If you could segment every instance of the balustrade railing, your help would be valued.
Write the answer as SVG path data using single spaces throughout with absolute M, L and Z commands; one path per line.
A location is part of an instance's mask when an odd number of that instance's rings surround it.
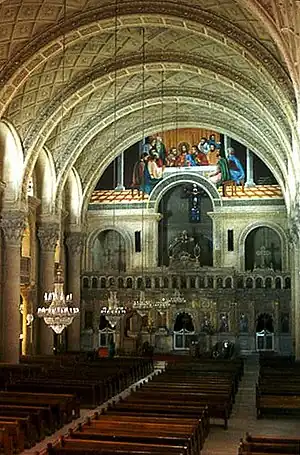
M 228 271 L 220 272 L 192 272 L 183 274 L 175 273 L 170 273 L 166 274 L 160 273 L 146 273 L 142 276 L 139 272 L 124 274 L 111 274 L 107 275 L 95 272 L 86 272 L 82 274 L 81 283 L 82 291 L 101 289 L 133 289 L 137 290 L 144 289 L 154 290 L 165 289 L 185 289 L 189 290 L 198 289 L 276 289 L 290 289 L 291 285 L 291 278 L 289 273 L 278 272 L 262 269 L 261 272 L 238 272 L 234 271 L 228 274 Z

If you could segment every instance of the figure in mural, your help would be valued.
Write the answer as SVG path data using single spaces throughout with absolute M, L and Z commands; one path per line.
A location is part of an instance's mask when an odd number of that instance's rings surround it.
M 217 164 L 218 160 L 219 153 L 216 148 L 215 144 L 211 143 L 209 147 L 209 149 L 207 155 L 207 159 L 210 165 L 214 165 Z
M 208 142 L 206 137 L 202 137 L 198 145 L 199 150 L 206 155 L 208 152 L 209 147 Z
M 193 145 L 192 148 L 192 154 L 195 164 L 199 166 L 204 166 L 209 164 L 207 158 L 206 154 L 200 151 L 197 145 Z
M 185 142 L 179 144 L 179 150 L 180 154 L 177 161 L 177 166 L 183 167 L 184 166 L 190 167 L 191 166 L 196 166 L 196 163 L 192 154 L 189 150 L 189 144 Z
M 239 185 L 243 184 L 245 179 L 245 173 L 242 165 L 239 159 L 235 156 L 235 152 L 233 148 L 231 146 L 227 151 L 227 155 L 228 165 L 231 177 L 232 181 L 233 180 Z
M 132 192 L 132 196 L 135 188 L 138 192 L 138 196 L 140 196 L 140 192 L 144 193 L 145 175 L 145 163 L 148 158 L 148 153 L 144 152 L 141 156 L 140 161 L 136 162 L 133 169 L 132 181 L 131 186 Z
M 168 155 L 167 156 L 167 166 L 170 167 L 175 167 L 177 164 L 178 155 L 176 147 L 172 147 L 169 151 Z
M 156 140 L 156 151 L 158 155 L 157 165 L 160 167 L 164 167 L 167 163 L 166 156 L 166 148 L 161 137 L 157 135 Z
M 155 185 L 161 180 L 162 176 L 162 168 L 157 167 L 157 162 L 158 156 L 156 155 L 148 155 L 148 156 L 145 163 L 144 174 L 144 193 L 149 194 L 150 194 Z
M 217 157 L 217 166 L 216 171 L 209 176 L 209 180 L 213 183 L 218 187 L 222 184 L 222 182 L 230 180 L 231 178 L 228 167 L 228 164 L 226 159 L 222 157 L 218 154 Z

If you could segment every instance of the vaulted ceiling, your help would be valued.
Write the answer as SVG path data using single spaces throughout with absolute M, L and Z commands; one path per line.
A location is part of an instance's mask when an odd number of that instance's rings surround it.
M 0 0 L 0 114 L 15 126 L 23 142 L 27 179 L 33 169 L 41 147 L 46 147 L 53 157 L 57 178 L 57 189 L 61 190 L 72 165 L 78 171 L 87 198 L 108 163 L 125 148 L 163 125 L 166 129 L 178 126 L 206 126 L 228 134 L 252 148 L 270 167 L 284 188 L 290 175 L 297 175 L 297 160 L 292 159 L 297 138 L 300 77 L 298 61 L 300 53 L 299 37 L 300 25 L 300 2 L 296 0 L 179 0 L 157 1 L 114 0 L 110 2 L 99 0 L 61 0 Z

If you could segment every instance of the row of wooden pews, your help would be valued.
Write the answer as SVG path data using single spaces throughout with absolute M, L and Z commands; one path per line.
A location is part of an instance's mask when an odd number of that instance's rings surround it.
M 6 378 L 5 388 L 0 391 L 0 452 L 6 453 L 8 445 L 16 454 L 32 446 L 64 425 L 79 417 L 81 405 L 85 406 L 94 407 L 122 390 L 134 382 L 150 373 L 153 369 L 153 362 L 149 359 L 137 359 L 133 358 L 101 361 L 85 363 L 81 360 L 76 362 L 65 361 L 49 358 L 48 363 L 45 358 L 40 364 L 30 363 L 17 366 L 13 365 L 10 372 L 8 365 L 0 366 L 0 377 Z M 79 379 L 82 372 L 83 378 Z M 94 394 L 88 393 L 92 390 Z
M 242 439 L 239 446 L 238 455 L 250 455 L 254 454 L 257 455 L 272 454 L 283 455 L 287 454 L 292 455 L 300 455 L 300 437 L 291 438 L 281 437 L 254 436 L 247 433 L 245 440 Z
M 257 419 L 269 414 L 277 415 L 292 414 L 300 414 L 300 363 L 295 362 L 291 357 L 285 357 L 274 356 L 272 357 L 262 357 L 260 360 L 260 370 L 258 382 L 256 388 L 256 399 Z
M 199 455 L 209 431 L 209 411 L 211 415 L 224 418 L 224 425 L 227 429 L 227 422 L 239 381 L 243 373 L 243 362 L 239 360 L 226 362 L 212 360 L 208 361 L 198 361 L 194 359 L 186 359 L 169 365 L 164 373 L 154 376 L 151 381 L 144 381 L 141 387 L 137 387 L 135 392 L 126 398 L 109 405 L 107 409 L 95 414 L 83 424 L 79 425 L 65 437 L 60 439 L 57 443 L 48 445 L 48 455 L 66 455 L 71 454 L 80 455 L 121 454 L 150 455 L 154 454 Z

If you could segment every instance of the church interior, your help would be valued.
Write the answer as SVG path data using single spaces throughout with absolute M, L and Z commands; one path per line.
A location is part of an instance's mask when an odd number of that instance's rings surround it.
M 55 454 L 149 454 L 208 455 L 265 453 L 300 454 L 300 58 L 300 1 L 289 0 L 0 0 L 0 230 L 0 453 Z

